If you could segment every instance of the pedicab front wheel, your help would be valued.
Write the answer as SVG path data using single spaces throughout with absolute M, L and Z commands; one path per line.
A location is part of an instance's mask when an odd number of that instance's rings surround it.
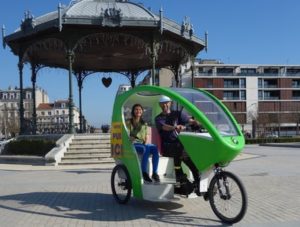
M 131 196 L 131 192 L 132 188 L 130 177 L 127 169 L 124 165 L 120 165 L 120 164 L 115 166 L 112 172 L 111 179 L 111 186 L 113 195 L 117 202 L 121 204 L 126 204 L 129 200 Z
M 246 191 L 242 183 L 237 176 L 229 172 L 223 171 L 219 171 L 212 179 L 208 191 L 208 198 L 212 209 L 216 216 L 222 220 L 223 222 L 232 224 L 240 221 L 244 216 L 246 212 L 247 208 L 247 196 Z

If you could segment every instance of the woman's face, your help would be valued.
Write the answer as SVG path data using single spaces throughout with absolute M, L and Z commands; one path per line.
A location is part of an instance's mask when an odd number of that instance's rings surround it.
M 143 109 L 139 106 L 136 106 L 134 109 L 134 116 L 137 117 L 141 117 L 143 113 Z

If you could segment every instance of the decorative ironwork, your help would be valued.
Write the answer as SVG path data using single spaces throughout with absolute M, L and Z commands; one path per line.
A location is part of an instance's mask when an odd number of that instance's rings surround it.
M 160 14 L 160 24 L 159 22 L 160 26 L 160 34 L 162 34 L 164 30 L 163 23 L 163 9 L 161 8 L 159 12 Z
M 193 38 L 192 37 L 194 33 L 193 25 L 190 23 L 190 19 L 187 17 L 186 16 L 182 23 L 181 28 L 181 35 L 184 36 L 187 32 L 189 36 L 189 38 Z
M 143 40 L 135 36 L 127 34 L 119 33 L 98 33 L 90 35 L 84 37 L 77 42 L 77 44 L 74 49 L 77 52 L 84 52 L 96 46 L 112 47 L 125 46 L 130 47 L 134 47 L 137 49 L 145 49 L 146 44 Z
M 101 10 L 100 17 L 102 22 L 102 26 L 120 26 L 123 14 L 122 15 L 121 9 L 116 8 L 116 6 L 112 6 L 114 7 L 106 8 L 105 11 L 102 7 Z
M 107 77 L 103 77 L 102 80 L 103 85 L 107 88 L 111 85 L 112 81 L 112 78 L 111 77 L 105 78 Z
M 6 42 L 4 38 L 5 36 L 5 25 L 3 25 L 2 28 L 2 43 L 4 50 L 6 46 Z
M 160 52 L 168 53 L 173 55 L 175 54 L 182 59 L 181 62 L 187 62 L 188 60 L 189 54 L 185 48 L 181 45 L 169 40 L 163 40 L 161 44 L 161 48 Z
M 127 77 L 130 82 L 132 88 L 134 88 L 136 84 L 136 79 L 145 71 L 131 71 L 127 72 L 118 72 L 121 74 Z
M 35 26 L 35 21 L 33 15 L 28 11 L 25 12 L 25 17 L 22 21 L 21 26 L 21 30 L 24 32 L 26 32 L 30 30 L 33 30 Z
M 62 7 L 61 3 L 59 3 L 58 8 L 58 26 L 60 33 L 62 30 Z

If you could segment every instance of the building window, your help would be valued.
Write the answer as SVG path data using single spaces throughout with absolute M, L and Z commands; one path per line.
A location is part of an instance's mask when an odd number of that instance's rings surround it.
M 45 114 L 44 110 L 43 112 L 42 110 L 41 115 L 44 116 Z
M 264 79 L 264 83 L 262 84 L 264 84 L 264 88 L 277 88 L 278 87 L 277 84 L 277 79 Z
M 244 78 L 240 79 L 240 88 L 246 88 L 246 80 L 247 79 Z
M 241 74 L 256 74 L 256 69 L 254 68 L 241 68 Z
M 226 100 L 237 100 L 241 99 L 239 97 L 239 91 L 224 91 L 223 95 L 223 99 Z
M 233 74 L 234 70 L 233 68 L 217 68 L 217 73 L 220 74 Z
M 300 76 L 300 69 L 291 68 L 287 68 L 286 72 L 288 72 L 286 73 L 292 75 L 299 74 Z
M 300 88 L 300 79 L 294 80 L 296 79 L 292 80 L 292 87 L 295 88 Z
M 224 88 L 239 88 L 239 79 L 224 79 Z
M 264 91 L 264 100 L 278 100 L 279 98 L 279 91 Z
M 300 91 L 298 90 L 296 91 L 292 91 L 292 98 L 295 99 L 300 99 Z
M 51 116 L 52 115 L 51 111 L 48 111 L 48 115 Z
M 276 68 L 265 68 L 264 71 L 265 74 L 273 74 L 278 75 L 279 70 Z
M 262 79 L 260 77 L 258 80 L 258 88 L 262 88 Z
M 240 92 L 241 98 L 241 100 L 246 100 L 246 91 L 245 90 L 241 90 Z
M 263 100 L 263 93 L 260 89 L 258 92 L 258 98 L 259 100 Z

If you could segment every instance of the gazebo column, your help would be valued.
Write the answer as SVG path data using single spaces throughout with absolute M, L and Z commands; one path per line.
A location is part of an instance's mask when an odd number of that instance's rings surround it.
M 34 64 L 31 64 L 32 75 L 31 79 L 32 85 L 32 91 L 33 107 L 33 112 L 32 116 L 33 124 L 32 134 L 36 134 L 37 125 L 37 121 L 36 106 L 36 83 L 37 69 L 37 65 L 33 63 Z
M 151 79 L 150 84 L 152 85 L 156 85 L 156 80 L 155 82 L 156 74 L 156 63 L 158 58 L 158 54 L 159 44 L 154 38 L 151 46 L 151 61 L 152 65 L 151 74 Z
M 136 84 L 136 77 L 137 73 L 131 72 L 130 73 L 130 83 L 132 88 L 134 88 Z
M 171 67 L 171 68 L 173 72 L 175 77 L 175 81 L 176 85 L 175 86 L 177 87 L 181 87 L 181 82 L 179 72 L 179 64 L 177 64 Z
M 22 61 L 20 55 L 19 57 L 19 61 L 18 65 L 19 73 L 20 91 L 20 103 L 19 107 L 20 121 L 20 132 L 19 134 L 21 135 L 25 133 L 25 127 L 24 122 L 25 124 L 24 117 L 24 105 L 23 88 L 23 71 L 24 63 Z
M 90 75 L 95 72 L 89 71 L 79 70 L 75 70 L 75 76 L 77 80 L 78 89 L 79 93 L 79 121 L 80 133 L 86 132 L 85 131 L 83 127 L 84 121 L 83 123 L 84 116 L 83 118 L 82 103 L 82 96 L 83 82 L 85 78 L 89 75 Z
M 75 133 L 74 120 L 74 114 L 73 109 L 74 105 L 73 98 L 72 79 L 72 70 L 74 58 L 74 54 L 73 51 L 69 50 L 67 54 L 68 61 L 69 67 L 69 132 L 70 134 L 74 134 Z
M 127 77 L 129 81 L 132 88 L 134 88 L 136 85 L 136 80 L 139 75 L 143 72 L 145 71 L 139 71 L 133 70 L 135 71 L 124 72 L 120 72 L 118 73 L 122 74 Z
M 191 56 L 191 70 L 192 76 L 191 81 L 192 79 L 191 83 L 191 87 L 194 88 L 194 84 L 195 70 L 195 57 L 193 56 Z
M 82 107 L 82 92 L 83 84 L 82 86 L 83 82 L 83 75 L 81 71 L 79 73 L 75 73 L 77 74 L 76 76 L 78 85 L 79 93 L 79 111 L 80 109 L 79 115 L 80 113 L 79 119 L 80 129 L 80 133 L 83 133 L 83 124 Z

